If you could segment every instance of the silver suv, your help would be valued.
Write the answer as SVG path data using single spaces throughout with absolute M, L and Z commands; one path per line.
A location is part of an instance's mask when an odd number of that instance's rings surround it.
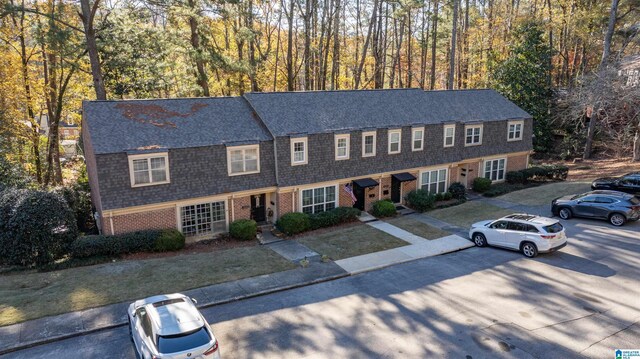
M 470 237 L 478 247 L 483 247 L 489 245 L 508 249 L 521 251 L 526 257 L 530 258 L 534 257 L 539 253 L 546 253 L 558 250 L 566 246 L 567 242 L 564 228 L 557 220 L 545 217 L 527 214 L 513 214 L 494 220 L 481 221 L 473 224 L 469 232 Z
M 221 359 L 217 341 L 210 326 L 195 306 L 195 300 L 181 294 L 171 294 L 151 297 L 131 303 L 128 309 L 129 331 L 136 350 L 137 357 L 147 359 Z
M 596 190 L 580 194 L 564 196 L 557 198 L 552 201 L 552 213 L 565 220 L 569 219 L 574 216 L 579 217 L 602 219 L 607 220 L 615 226 L 622 226 L 628 221 L 634 221 L 640 219 L 640 200 L 632 195 L 622 192 L 606 190 Z

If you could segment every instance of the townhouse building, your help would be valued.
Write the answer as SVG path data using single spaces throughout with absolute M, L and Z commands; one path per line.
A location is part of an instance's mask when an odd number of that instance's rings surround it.
M 82 133 L 93 202 L 102 233 L 115 234 L 144 229 L 177 228 L 191 239 L 205 238 L 227 231 L 229 222 L 249 217 L 259 222 L 272 222 L 287 212 L 319 213 L 340 206 L 351 206 L 369 211 L 374 201 L 388 198 L 397 203 L 403 203 L 405 194 L 420 187 L 435 193 L 444 192 L 452 182 L 460 182 L 469 187 L 478 175 L 502 182 L 507 171 L 526 168 L 532 148 L 532 117 L 493 90 L 426 91 L 418 89 L 395 89 L 269 93 L 249 93 L 239 97 L 106 101 L 86 101 L 83 105 Z

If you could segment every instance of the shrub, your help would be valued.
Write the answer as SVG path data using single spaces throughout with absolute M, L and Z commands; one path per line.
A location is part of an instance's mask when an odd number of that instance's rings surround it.
M 158 236 L 155 241 L 153 250 L 157 252 L 176 251 L 184 248 L 185 244 L 185 235 L 176 229 L 166 229 L 160 231 Z
M 525 183 L 525 176 L 523 172 L 521 171 L 510 171 L 506 173 L 506 177 L 505 178 L 507 183 L 514 184 L 521 183 Z
M 175 229 L 167 229 L 163 230 L 151 230 L 134 232 L 111 236 L 99 235 L 91 235 L 80 237 L 73 242 L 70 247 L 70 254 L 75 258 L 84 258 L 98 256 L 113 256 L 132 253 L 158 251 L 156 252 L 173 251 L 178 250 L 183 248 L 185 244 L 185 238 L 183 234 Z
M 443 193 L 436 193 L 435 196 L 435 201 L 441 201 L 445 198 L 444 197 Z
M 310 220 L 308 214 L 296 212 L 287 213 L 280 217 L 276 222 L 276 226 L 279 230 L 288 235 L 291 235 L 303 232 L 310 228 Z
M 332 212 L 334 212 L 338 218 L 338 223 L 344 223 L 353 221 L 357 220 L 361 213 L 362 212 L 358 209 L 353 207 L 339 207 L 332 210 Z
M 561 165 L 547 165 L 543 166 L 547 171 L 547 176 L 549 179 L 558 180 L 566 180 L 568 173 L 569 169 L 567 166 Z
M 482 177 L 478 177 L 474 179 L 473 184 L 473 190 L 480 193 L 487 191 L 490 188 L 492 180 Z
M 532 185 L 520 184 L 499 183 L 497 184 L 493 184 L 490 189 L 483 194 L 484 196 L 489 197 L 494 197 L 498 196 L 514 191 L 530 187 Z
M 0 219 L 0 245 L 3 260 L 8 263 L 26 266 L 39 265 L 49 263 L 61 257 L 66 251 L 69 245 L 77 236 L 77 228 L 74 216 L 66 201 L 58 193 L 29 190 L 5 190 L 1 200 Z
M 339 219 L 336 213 L 332 211 L 327 211 L 314 214 L 309 216 L 310 229 L 314 230 L 320 228 L 333 226 L 339 223 Z
M 229 230 L 229 234 L 234 238 L 247 241 L 252 240 L 256 238 L 257 230 L 257 224 L 254 220 L 246 219 L 242 219 L 234 221 L 230 225 Z
M 454 197 L 453 196 L 451 192 L 444 192 L 443 195 L 443 199 L 446 200 L 450 200 Z
M 394 204 L 389 200 L 381 200 L 373 203 L 373 207 L 372 214 L 376 217 L 388 217 L 396 215 L 396 209 Z
M 62 187 L 56 190 L 67 202 L 67 203 L 73 212 L 76 219 L 76 223 L 79 230 L 84 233 L 90 233 L 97 234 L 97 230 L 93 216 L 91 199 L 89 191 L 85 191 L 78 185 L 71 187 Z
M 434 208 L 435 200 L 436 202 L 437 195 L 430 194 L 428 191 L 422 189 L 418 189 L 412 191 L 408 193 L 406 197 L 407 203 L 410 207 L 420 212 L 423 212 L 430 209 Z
M 453 198 L 458 199 L 464 199 L 466 196 L 466 189 L 464 185 L 462 183 L 458 182 L 453 182 L 449 187 L 447 191 L 451 193 Z

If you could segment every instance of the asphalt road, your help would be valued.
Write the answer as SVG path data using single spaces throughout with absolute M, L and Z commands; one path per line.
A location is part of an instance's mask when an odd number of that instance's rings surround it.
M 518 253 L 492 248 L 472 248 L 456 253 L 420 260 L 334 281 L 209 308 L 202 311 L 212 325 L 220 343 L 223 358 L 571 358 L 575 357 L 614 358 L 614 349 L 640 349 L 640 223 L 635 222 L 618 230 L 605 222 L 576 219 L 565 222 L 570 244 L 559 252 L 528 260 Z M 135 358 L 126 328 L 121 327 L 8 354 L 5 358 Z

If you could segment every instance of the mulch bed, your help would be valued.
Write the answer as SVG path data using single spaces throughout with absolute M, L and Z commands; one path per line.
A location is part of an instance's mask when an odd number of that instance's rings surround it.
M 122 260 L 135 260 L 170 257 L 172 256 L 202 253 L 212 252 L 235 248 L 250 247 L 259 245 L 258 240 L 248 241 L 242 241 L 234 239 L 227 235 L 222 235 L 212 239 L 203 240 L 193 243 L 186 244 L 185 248 L 179 251 L 151 253 L 146 252 L 129 254 L 121 257 Z

